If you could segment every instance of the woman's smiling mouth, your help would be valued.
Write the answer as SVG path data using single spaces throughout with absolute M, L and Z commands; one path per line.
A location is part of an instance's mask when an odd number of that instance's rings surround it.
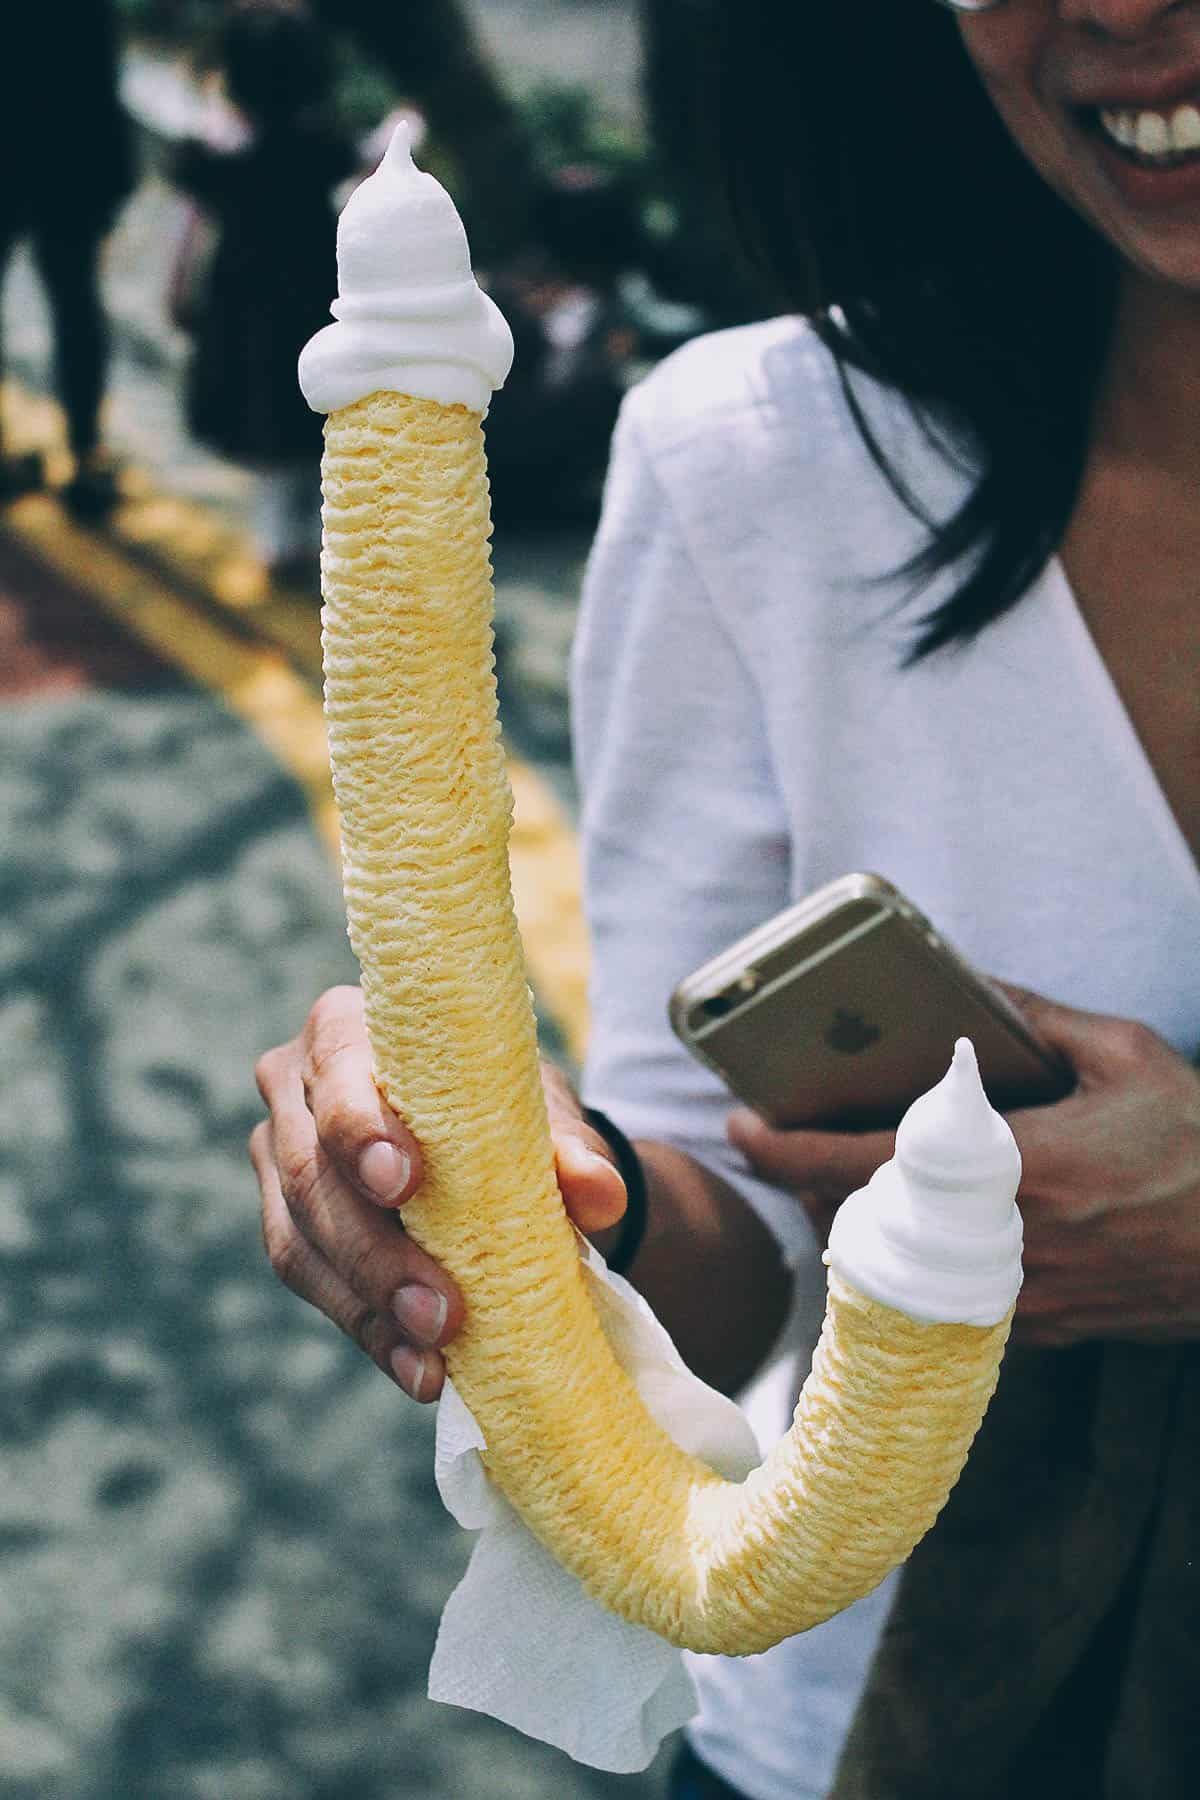
M 1138 167 L 1169 168 L 1200 156 L 1200 107 L 1189 103 L 1163 111 L 1144 108 L 1098 109 L 1093 115 L 1106 141 Z

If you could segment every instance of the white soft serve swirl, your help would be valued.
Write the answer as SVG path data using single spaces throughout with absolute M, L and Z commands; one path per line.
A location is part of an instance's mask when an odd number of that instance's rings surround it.
M 861 1292 L 921 1321 L 989 1326 L 1000 1322 L 1013 1306 L 1021 1285 L 1022 1221 L 1014 1201 L 1021 1175 L 1021 1158 L 1009 1126 L 987 1102 L 971 1041 L 961 1038 L 945 1079 L 911 1106 L 899 1126 L 895 1156 L 840 1207 L 833 1224 L 826 1259 L 841 1277 Z
M 338 297 L 330 307 L 336 322 L 319 332 L 305 347 L 299 361 L 299 384 L 312 410 L 328 414 L 379 391 L 392 391 L 485 413 L 492 392 L 503 384 L 513 360 L 513 340 L 504 316 L 473 279 L 466 233 L 451 198 L 434 177 L 415 168 L 406 123 L 398 125 L 380 167 L 353 192 L 339 219 L 337 239 Z

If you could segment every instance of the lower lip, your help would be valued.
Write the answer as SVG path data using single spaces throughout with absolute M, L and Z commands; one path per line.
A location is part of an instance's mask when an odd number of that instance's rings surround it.
M 1190 161 L 1159 169 L 1133 163 L 1109 142 L 1097 127 L 1092 136 L 1098 146 L 1103 166 L 1112 182 L 1127 200 L 1138 207 L 1150 209 L 1183 207 L 1200 200 L 1200 155 Z

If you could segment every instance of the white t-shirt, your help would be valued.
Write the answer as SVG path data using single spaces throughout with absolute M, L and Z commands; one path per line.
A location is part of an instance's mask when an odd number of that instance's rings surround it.
M 830 355 L 803 322 L 782 319 L 701 338 L 674 355 L 628 397 L 618 426 L 601 523 L 586 582 L 571 674 L 587 902 L 593 949 L 592 1038 L 583 1091 L 633 1135 L 678 1144 L 735 1182 L 775 1231 L 797 1273 L 796 1339 L 803 1362 L 823 1310 L 823 1271 L 797 1202 L 751 1176 L 724 1139 L 730 1100 L 719 1081 L 681 1050 L 667 1022 L 667 997 L 678 978 L 778 909 L 849 870 L 871 869 L 896 882 L 977 967 L 1071 1005 L 1143 1020 L 1189 1057 L 1200 1046 L 1200 873 L 1056 561 L 1016 607 L 968 645 L 901 668 L 916 622 L 955 586 L 947 574 L 913 601 L 895 574 L 925 538 L 871 461 L 856 431 Z M 844 1615 L 755 1659 L 694 1658 L 704 1708 L 690 1735 L 700 1755 L 753 1800 L 815 1800 L 826 1792 L 888 1603 L 889 1585 Z M 965 474 L 917 428 L 897 398 L 856 376 L 856 390 L 882 440 L 931 508 L 946 515 L 964 492 Z M 786 1428 L 792 1395 L 777 1373 L 763 1403 L 773 1435 Z

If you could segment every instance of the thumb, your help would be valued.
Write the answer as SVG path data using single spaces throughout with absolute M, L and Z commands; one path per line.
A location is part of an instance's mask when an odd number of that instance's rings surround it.
M 1088 1085 L 1104 1077 L 1114 1058 L 1120 1055 L 1128 1030 L 1127 1022 L 1111 1016 L 1067 1006 L 1026 988 L 1007 982 L 995 981 L 994 985 L 1014 1004 L 1033 1030 L 1052 1051 L 1058 1052 L 1074 1072 L 1080 1085 Z
M 552 1120 L 551 1127 L 559 1186 L 568 1215 L 583 1234 L 597 1232 L 615 1224 L 624 1215 L 627 1199 L 624 1182 L 603 1138 L 581 1118 Z

